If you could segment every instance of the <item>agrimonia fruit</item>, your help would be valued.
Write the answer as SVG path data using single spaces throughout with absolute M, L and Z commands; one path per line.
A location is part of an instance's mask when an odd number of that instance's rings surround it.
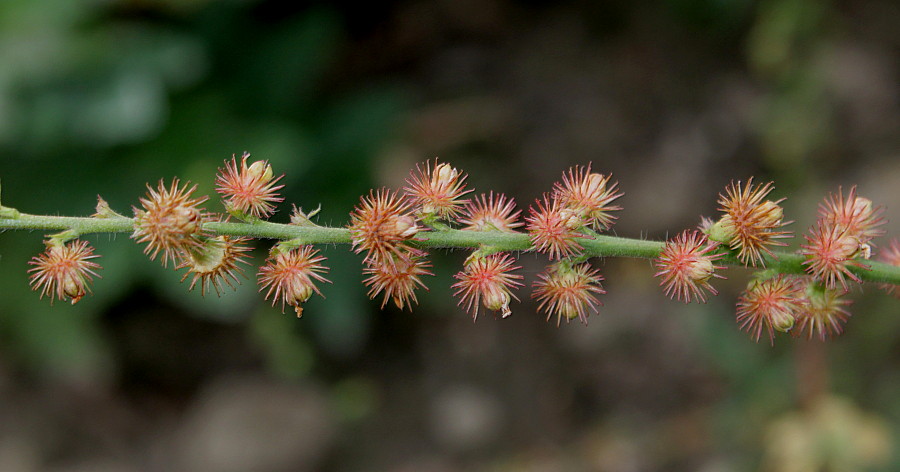
M 364 258 L 362 270 L 370 298 L 411 310 L 420 292 L 434 282 L 428 250 L 439 247 L 470 251 L 451 286 L 460 307 L 474 318 L 485 311 L 501 319 L 511 315 L 529 278 L 531 297 L 546 320 L 586 322 L 602 306 L 605 279 L 591 263 L 591 257 L 636 257 L 652 259 L 662 292 L 676 301 L 704 303 L 717 293 L 714 283 L 728 266 L 742 266 L 756 270 L 736 304 L 736 323 L 755 340 L 774 340 L 778 332 L 824 340 L 841 333 L 849 317 L 847 293 L 863 282 L 877 282 L 892 295 L 900 292 L 900 241 L 892 239 L 879 254 L 875 240 L 883 235 L 884 210 L 852 188 L 845 194 L 841 189 L 823 199 L 817 221 L 795 253 L 780 250 L 792 236 L 779 199 L 768 198 L 775 188 L 773 182 L 736 181 L 727 186 L 718 198 L 720 218 L 703 218 L 699 228 L 683 230 L 664 243 L 602 235 L 614 225 L 622 210 L 618 183 L 588 166 L 576 166 L 564 171 L 558 184 L 522 212 L 511 197 L 495 192 L 473 194 L 462 171 L 436 159 L 416 165 L 402 190 L 376 189 L 363 196 L 349 215 L 347 227 L 323 227 L 314 223 L 314 215 L 294 207 L 287 225 L 267 221 L 282 203 L 280 178 L 266 161 L 251 161 L 248 153 L 226 160 L 214 180 L 225 211 L 219 215 L 205 207 L 209 197 L 196 195 L 196 186 L 176 178 L 149 186 L 130 217 L 114 212 L 101 197 L 94 216 L 83 218 L 28 215 L 0 204 L 0 229 L 63 229 L 47 238 L 45 251 L 30 261 L 30 287 L 51 300 L 80 301 L 87 293 L 101 268 L 93 248 L 80 237 L 89 233 L 129 232 L 150 259 L 183 272 L 182 281 L 190 280 L 189 288 L 218 294 L 245 278 L 251 239 L 264 237 L 276 240 L 265 263 L 256 273 L 259 290 L 274 305 L 293 308 L 299 318 L 303 303 L 314 295 L 322 295 L 328 272 L 327 261 L 314 245 L 344 243 Z M 524 274 L 516 259 L 529 251 L 547 258 L 547 268 L 539 274 Z

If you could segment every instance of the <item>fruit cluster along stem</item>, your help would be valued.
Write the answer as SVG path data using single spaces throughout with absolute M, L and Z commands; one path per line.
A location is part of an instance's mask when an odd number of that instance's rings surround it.
M 222 235 L 284 240 L 297 240 L 304 244 L 351 244 L 351 237 L 348 229 L 313 225 L 306 226 L 274 223 L 260 220 L 251 223 L 229 222 L 213 222 L 204 224 L 204 230 L 213 234 Z M 126 233 L 134 231 L 134 219 L 125 217 L 73 217 L 25 214 L 3 207 L 0 230 L 47 230 L 70 231 L 76 236 L 97 233 Z M 413 244 L 420 247 L 470 249 L 487 248 L 493 251 L 528 251 L 533 249 L 531 240 L 527 234 L 495 231 L 467 231 L 452 229 L 437 229 L 419 233 Z M 592 257 L 622 257 L 655 259 L 666 244 L 661 242 L 594 234 L 588 238 L 579 238 L 579 243 L 584 249 L 584 255 Z M 853 266 L 848 268 L 864 281 L 900 285 L 900 267 L 874 261 L 864 261 L 868 269 Z M 775 251 L 774 257 L 766 255 L 765 260 L 767 268 L 785 274 L 804 274 L 803 255 Z M 724 265 L 743 267 L 739 259 L 731 254 L 720 260 Z

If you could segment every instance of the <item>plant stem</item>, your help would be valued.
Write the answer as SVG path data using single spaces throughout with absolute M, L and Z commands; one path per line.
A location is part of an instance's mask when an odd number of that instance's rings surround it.
M 307 244 L 349 244 L 351 240 L 349 230 L 344 228 L 290 225 L 261 221 L 251 223 L 217 222 L 204 224 L 204 229 L 213 234 L 285 240 L 295 239 Z M 46 216 L 42 215 L 16 214 L 16 218 L 0 218 L 0 230 L 69 230 L 76 236 L 94 233 L 124 233 L 133 231 L 134 219 L 122 217 L 105 218 Z M 425 248 L 442 248 L 475 249 L 485 246 L 501 251 L 529 251 L 532 246 L 528 235 L 522 233 L 465 231 L 448 229 L 446 230 L 420 232 L 412 244 Z M 584 238 L 579 240 L 586 254 L 593 257 L 625 257 L 655 259 L 664 246 L 663 242 L 634 239 L 602 235 L 596 235 L 590 239 Z M 900 285 L 900 267 L 873 261 L 863 261 L 871 270 L 850 266 L 849 270 L 865 281 Z M 766 268 L 789 274 L 804 274 L 803 255 L 779 251 L 774 256 L 766 256 Z M 723 264 L 730 266 L 742 266 L 735 256 L 729 255 L 721 260 Z

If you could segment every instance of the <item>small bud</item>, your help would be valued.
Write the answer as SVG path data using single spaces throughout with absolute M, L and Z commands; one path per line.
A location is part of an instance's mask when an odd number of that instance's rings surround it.
M 586 194 L 597 195 L 602 195 L 606 190 L 606 183 L 609 178 L 597 173 L 590 173 L 585 179 L 584 188 Z
M 256 179 L 264 181 L 270 181 L 274 176 L 272 168 L 266 161 L 255 161 L 249 166 L 247 171 L 248 175 Z
M 765 200 L 756 210 L 760 219 L 759 225 L 767 227 L 777 227 L 781 225 L 784 216 L 782 207 L 770 200 Z
M 794 325 L 795 319 L 791 312 L 776 310 L 771 313 L 771 322 L 774 329 L 780 332 L 789 332 Z
M 707 228 L 706 233 L 711 241 L 714 241 L 719 243 L 728 244 L 737 237 L 734 231 L 734 226 L 730 223 L 730 219 L 727 215 L 711 225 L 706 227 Z
M 415 220 L 412 216 L 406 215 L 395 217 L 393 230 L 395 235 L 402 239 L 410 239 L 418 233 L 420 229 L 417 225 Z
M 699 284 L 708 282 L 714 273 L 715 267 L 709 259 L 702 259 L 691 265 L 687 274 L 689 278 Z
M 836 239 L 835 246 L 837 253 L 841 254 L 843 258 L 850 259 L 856 256 L 860 250 L 860 241 L 857 237 L 850 235 L 847 231 L 842 231 Z
M 858 214 L 865 215 L 867 216 L 872 214 L 874 209 L 873 203 L 870 199 L 862 197 L 857 196 L 854 200 L 851 206 L 852 208 L 852 212 Z
M 583 227 L 584 225 L 583 217 L 575 210 L 567 208 L 564 208 L 559 211 L 559 216 L 562 221 L 565 227 L 570 230 L 577 230 Z
M 443 163 L 436 166 L 434 172 L 432 179 L 432 183 L 435 188 L 448 188 L 454 184 L 459 177 L 459 172 L 447 163 Z
M 511 315 L 511 311 L 509 305 L 511 298 L 510 294 L 502 290 L 495 289 L 491 289 L 484 294 L 483 303 L 486 308 L 493 311 L 500 311 L 502 319 Z

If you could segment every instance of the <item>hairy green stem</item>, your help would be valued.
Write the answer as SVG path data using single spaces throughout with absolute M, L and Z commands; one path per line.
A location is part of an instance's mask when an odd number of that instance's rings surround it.
M 252 223 L 222 222 L 206 223 L 203 228 L 214 234 L 285 240 L 297 240 L 307 244 L 349 244 L 351 240 L 349 230 L 345 228 L 303 226 L 257 221 Z M 7 212 L 0 212 L 0 230 L 36 230 L 69 231 L 75 236 L 96 233 L 124 233 L 133 231 L 134 219 L 119 217 L 104 218 L 47 216 L 13 213 L 7 208 L 0 208 Z M 528 234 L 521 233 L 464 231 L 449 229 L 423 232 L 418 233 L 414 245 L 425 248 L 445 248 L 474 249 L 485 247 L 498 251 L 529 251 L 532 247 Z M 586 254 L 595 257 L 626 257 L 651 259 L 657 257 L 665 244 L 660 242 L 601 235 L 578 240 Z M 850 271 L 865 281 L 900 285 L 900 267 L 873 261 L 863 261 L 870 269 L 850 267 Z M 803 256 L 796 254 L 778 251 L 774 256 L 766 256 L 766 267 L 787 274 L 804 274 Z M 743 266 L 732 254 L 720 260 L 726 266 Z

